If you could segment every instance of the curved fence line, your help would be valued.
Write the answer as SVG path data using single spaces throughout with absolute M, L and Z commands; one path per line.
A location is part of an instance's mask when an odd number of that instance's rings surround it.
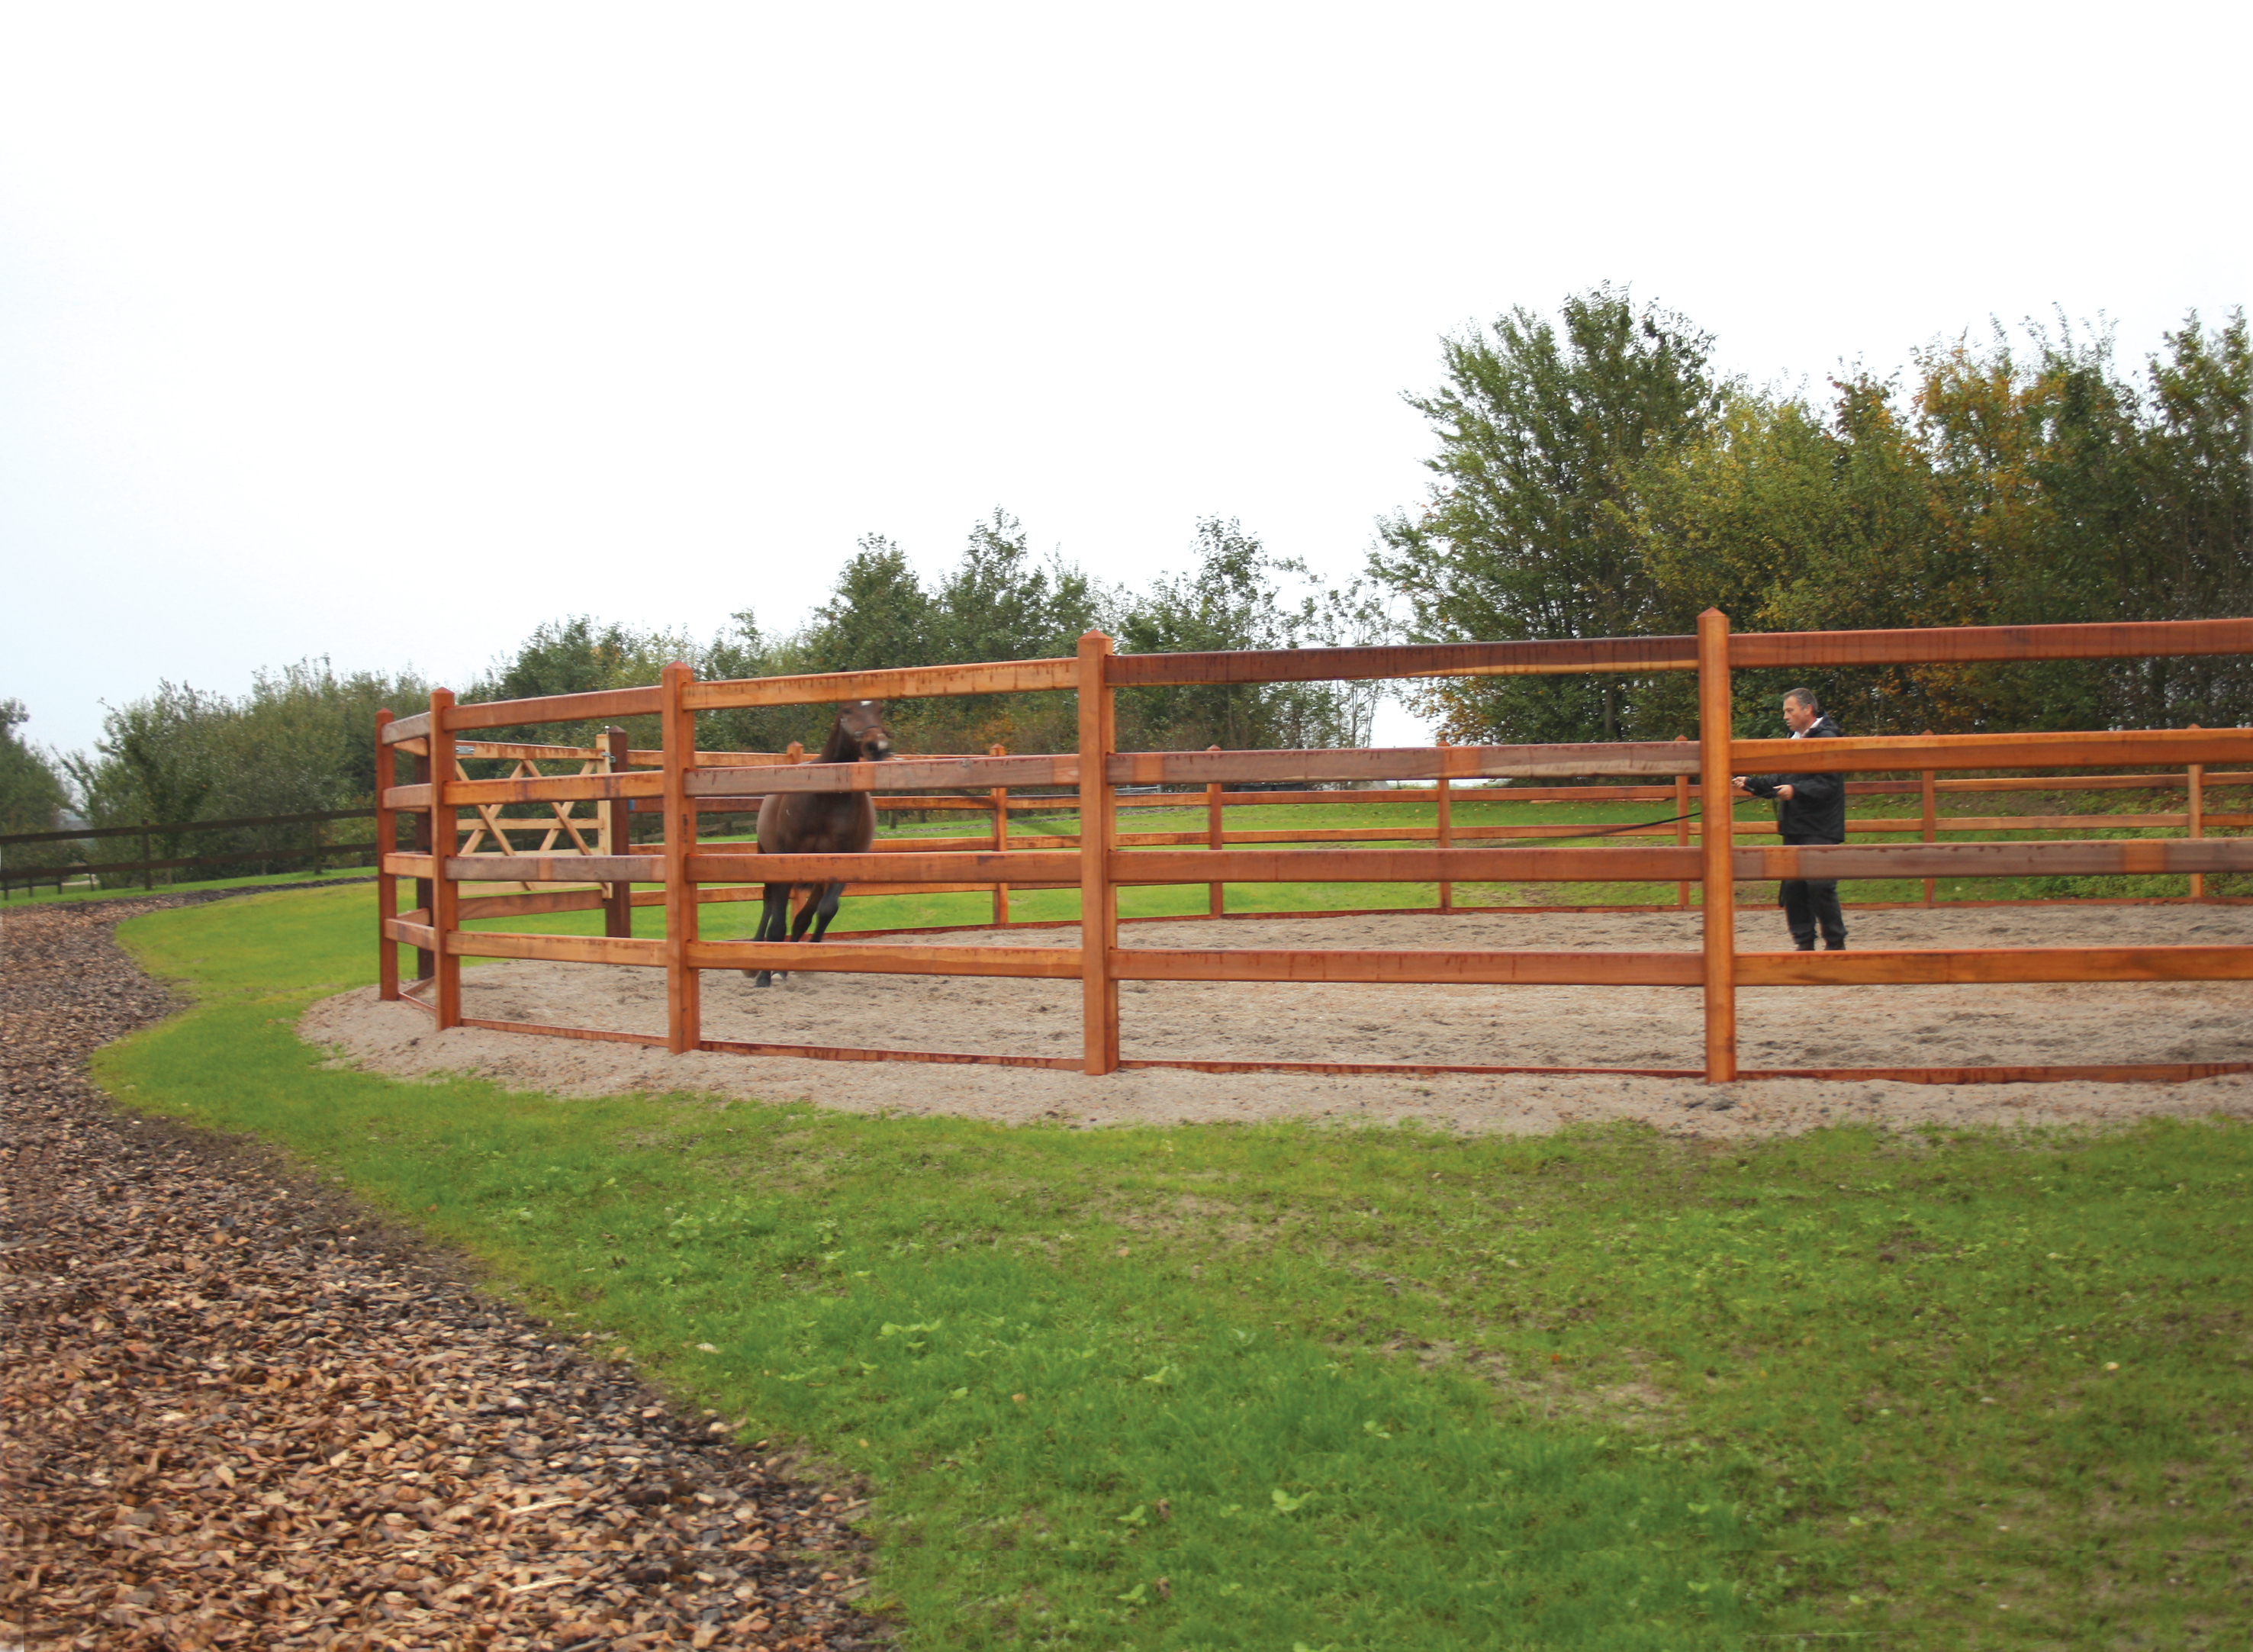
M 1885 632 L 1731 636 L 1726 617 L 1709 610 L 1695 637 L 1120 657 L 1094 632 L 1073 658 L 701 684 L 677 665 L 653 687 L 462 707 L 443 689 L 414 718 L 379 717 L 379 749 L 413 757 L 415 780 L 380 790 L 378 840 L 392 844 L 401 815 L 415 826 L 415 848 L 385 854 L 378 875 L 383 995 L 423 1002 L 442 1028 L 464 1024 L 459 960 L 472 956 L 543 958 L 665 970 L 668 1021 L 664 1036 L 476 1023 L 699 1049 L 851 1059 L 987 1061 L 1107 1073 L 1125 1066 L 1360 1070 L 1355 1064 L 1121 1061 L 1119 981 L 1524 982 L 1695 986 L 1704 998 L 1705 1079 L 1747 1077 L 1736 1063 L 1737 986 L 2253 979 L 2253 946 L 1945 949 L 1810 954 L 1737 951 L 1733 914 L 1740 879 L 1919 879 L 1957 878 L 2157 874 L 2187 876 L 2253 870 L 2253 840 L 2207 838 L 2206 827 L 2253 825 L 2253 816 L 2204 814 L 2207 764 L 2253 764 L 2253 729 L 2167 729 L 1782 741 L 1733 737 L 1732 667 L 2253 652 L 2253 620 Z M 1449 675 L 1696 670 L 1701 721 L 1697 742 L 1306 751 L 1121 752 L 1116 749 L 1115 694 L 1121 687 Z M 1120 948 L 1120 889 L 1205 884 L 1217 916 L 1223 883 L 1436 882 L 1446 910 L 1456 882 L 1675 882 L 1681 905 L 1698 889 L 1702 947 L 1664 953 L 1485 950 Z M 748 968 L 987 975 L 1081 981 L 1084 1054 L 1079 1060 L 744 1043 L 703 1038 L 700 972 Z M 803 764 L 785 755 L 699 752 L 696 710 L 918 695 L 1062 691 L 1077 695 L 1079 744 L 1063 755 L 910 757 L 877 764 Z M 768 882 L 848 882 L 859 892 L 989 889 L 1005 924 L 1010 889 L 1079 889 L 1079 945 L 883 944 L 862 938 L 807 946 L 701 938 L 701 905 L 762 897 Z M 1947 831 L 2181 829 L 2183 838 L 1940 843 L 1940 790 L 2026 790 L 2049 779 L 1938 778 L 1943 772 L 2137 766 L 2180 768 L 2189 806 L 2180 815 L 1948 819 Z M 884 840 L 867 855 L 760 855 L 743 844 L 698 843 L 700 815 L 743 812 L 768 794 L 861 791 L 889 806 L 989 811 L 991 832 L 958 840 Z M 1921 794 L 1919 817 L 1854 822 L 1862 835 L 1916 833 L 1916 842 L 1738 847 L 1759 823 L 1692 832 L 1691 787 L 1703 820 L 1731 819 L 1730 774 L 1751 772 L 1915 773 L 1915 781 L 1854 781 L 1852 791 Z M 1500 794 L 1675 802 L 1677 817 L 1612 834 L 1673 842 L 1525 843 L 1569 829 L 1453 822 L 1464 780 L 1664 777 L 1668 786 L 1510 788 Z M 1376 796 L 1438 804 L 1433 827 L 1226 833 L 1220 809 L 1254 800 L 1333 801 Z M 664 733 L 659 749 L 535 748 L 463 738 L 476 729 L 653 713 Z M 537 853 L 466 853 L 460 813 L 471 809 L 493 837 L 518 826 L 493 810 L 545 804 L 561 824 Z M 2177 1079 L 2194 1072 L 2171 1067 L 1887 1069 L 1945 1084 L 2080 1075 Z M 602 937 L 467 930 L 467 922 L 602 904 Z M 1120 809 L 1200 801 L 1209 811 L 1206 833 L 1122 832 Z M 1432 781 L 1411 792 L 1287 791 L 1248 800 L 1227 785 Z M 1009 837 L 1010 813 L 1062 807 L 1070 795 L 1079 831 Z M 660 814 L 662 841 L 632 852 L 636 807 Z M 480 756 L 515 760 L 512 775 L 473 780 L 457 764 Z M 662 939 L 631 935 L 633 910 L 663 907 Z M 2060 783 L 2091 788 L 2163 784 L 2160 777 L 2126 774 Z M 401 987 L 397 945 L 414 946 L 426 986 Z M 599 842 L 583 841 L 569 810 L 596 805 Z M 547 758 L 581 760 L 579 774 L 540 774 Z M 415 909 L 398 911 L 399 880 L 415 882 Z M 518 894 L 471 893 L 496 882 L 520 883 Z

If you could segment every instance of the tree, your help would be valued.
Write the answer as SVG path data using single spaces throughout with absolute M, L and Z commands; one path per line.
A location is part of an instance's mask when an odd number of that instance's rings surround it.
M 1647 554 L 1676 626 L 1708 603 L 1722 605 L 1741 628 L 1801 630 L 2056 624 L 2118 618 L 2190 618 L 2253 612 L 2252 466 L 2246 450 L 2248 378 L 2243 315 L 2211 335 L 2191 321 L 2139 385 L 2117 370 L 2108 336 L 2031 328 L 2023 349 L 1999 330 L 1984 348 L 1962 341 L 1918 354 L 1909 393 L 1863 376 L 1837 381 L 1827 420 L 1797 404 L 1748 397 L 1647 489 Z M 1859 733 L 2239 723 L 2253 712 L 2253 669 L 2236 659 L 1915 665 L 1817 673 L 1810 682 Z M 1742 673 L 1740 702 L 1764 706 L 1785 680 Z
M 1274 557 L 1236 520 L 1210 518 L 1196 525 L 1196 567 L 1185 575 L 1157 578 L 1145 593 L 1125 602 L 1115 623 L 1125 652 L 1140 653 L 1291 648 L 1375 642 L 1388 628 L 1382 607 L 1358 582 L 1345 589 L 1301 593 L 1294 604 L 1284 593 L 1287 580 L 1313 581 L 1302 561 Z M 1233 749 L 1366 743 L 1378 691 L 1376 684 L 1196 684 L 1130 690 L 1120 695 L 1120 743 L 1148 749 L 1219 746 Z
M 944 646 L 932 602 L 901 547 L 885 536 L 869 535 L 859 540 L 857 550 L 841 568 L 830 598 L 814 610 L 802 643 L 808 670 L 822 673 L 937 664 Z
M 1706 431 L 1719 414 L 1724 392 L 1708 372 L 1709 337 L 1654 303 L 1636 309 L 1625 290 L 1604 285 L 1564 301 L 1560 327 L 1522 308 L 1442 346 L 1445 382 L 1434 394 L 1406 398 L 1435 427 L 1440 451 L 1425 464 L 1436 475 L 1423 511 L 1382 523 L 1371 573 L 1408 601 L 1412 634 L 1424 642 L 1624 636 L 1649 630 L 1662 606 L 1645 563 L 1638 517 L 1648 477 Z M 1439 718 L 1451 738 L 1560 741 L 1615 737 L 1636 724 L 1635 685 L 1624 680 L 1568 677 L 1447 680 L 1410 692 L 1411 704 Z
M 992 661 L 1061 657 L 1073 652 L 1078 636 L 1097 624 L 1099 596 L 1086 575 L 1053 556 L 1045 567 L 1035 559 L 1021 522 L 997 506 L 991 518 L 973 525 L 956 568 L 938 583 L 933 598 L 939 652 L 950 662 Z
M 318 812 L 366 805 L 375 786 L 374 712 L 381 707 L 409 711 L 428 699 L 428 687 L 412 674 L 337 673 L 325 659 L 256 673 L 250 692 L 239 699 L 166 682 L 155 694 L 105 710 L 103 734 L 92 753 L 65 760 L 90 823 L 99 826 L 157 824 Z M 303 849 L 311 826 L 296 825 L 156 833 L 152 845 L 162 856 Z M 296 864 L 276 858 L 274 868 Z
M 16 732 L 30 717 L 20 700 L 0 701 L 0 833 L 45 832 L 59 829 L 59 817 L 68 800 L 66 786 L 52 757 Z M 23 846 L 9 852 L 11 865 L 38 859 L 38 846 Z
M 831 597 L 816 610 L 796 647 L 806 670 L 825 672 L 1057 657 L 1072 653 L 1078 636 L 1099 620 L 1102 595 L 1082 572 L 1057 557 L 1036 561 L 1019 520 L 997 506 L 991 517 L 973 525 L 956 565 L 927 589 L 899 545 L 878 535 L 863 538 L 840 573 Z M 1068 694 L 961 696 L 895 702 L 888 709 L 888 720 L 904 748 L 923 751 L 981 751 L 997 742 L 1020 752 L 1068 749 L 1077 736 Z

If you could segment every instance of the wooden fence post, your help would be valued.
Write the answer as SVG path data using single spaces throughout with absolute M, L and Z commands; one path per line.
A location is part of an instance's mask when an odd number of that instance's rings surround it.
M 2204 764 L 2191 764 L 2187 770 L 2187 836 L 2193 840 L 2202 839 L 2204 827 L 2203 786 Z M 2194 900 L 2202 900 L 2205 895 L 2203 873 L 2189 874 L 2189 897 Z M 2194 722 L 2189 728 L 2196 730 L 2201 726 Z
M 397 944 L 389 938 L 383 927 L 396 916 L 396 877 L 386 868 L 386 857 L 396 852 L 395 812 L 384 803 L 385 791 L 395 782 L 396 756 L 382 737 L 394 716 L 388 709 L 379 709 L 375 720 L 376 820 L 379 973 L 379 999 L 393 1002 L 400 998 Z
M 459 839 L 457 812 L 444 798 L 456 774 L 456 739 L 449 722 L 456 697 L 450 689 L 438 688 L 431 691 L 429 735 L 434 869 L 431 912 L 436 1024 L 442 1030 L 459 1025 L 462 1018 L 460 956 L 449 948 L 452 935 L 459 927 L 460 883 L 450 875 L 446 861 L 457 853 Z
M 994 819 L 993 835 L 994 853 L 1007 853 L 1008 829 L 1008 792 L 1007 787 L 995 787 L 990 792 Z M 1007 925 L 1010 921 L 1009 886 L 1005 882 L 997 882 L 994 890 L 993 916 L 995 925 Z M 1005 745 L 996 742 L 990 746 L 988 755 L 997 758 L 1007 755 Z
M 1674 780 L 1675 805 L 1677 809 L 1676 840 L 1678 847 L 1688 847 L 1691 839 L 1689 782 L 1687 774 L 1677 774 Z M 1690 882 L 1684 881 L 1678 883 L 1678 907 L 1686 909 L 1690 903 Z M 1688 743 L 1688 735 L 1677 735 L 1677 743 Z
M 1219 782 L 1210 782 L 1206 787 L 1208 847 L 1216 850 L 1224 847 L 1223 803 L 1224 784 Z M 1224 915 L 1224 883 L 1215 881 L 1208 885 L 1209 916 L 1218 917 Z M 1209 751 L 1217 752 L 1222 749 L 1217 743 L 1207 748 Z
M 1115 742 L 1114 695 L 1104 675 L 1113 646 L 1109 637 L 1092 630 L 1080 638 L 1078 649 L 1078 795 L 1081 852 L 1081 935 L 1085 1063 L 1087 1074 L 1099 1077 L 1115 1070 L 1120 1058 L 1119 1000 L 1109 955 L 1117 944 L 1117 893 L 1109 878 L 1108 860 L 1117 838 L 1113 789 L 1107 775 L 1107 759 Z
M 1447 850 L 1453 847 L 1450 784 L 1444 769 L 1445 759 L 1442 756 L 1441 770 L 1435 777 L 1435 847 Z M 1443 878 L 1438 882 L 1438 910 L 1443 913 L 1453 910 L 1453 882 Z M 1437 743 L 1443 750 L 1450 743 L 1442 736 Z
M 1733 1082 L 1737 1073 L 1734 982 L 1733 812 L 1730 784 L 1733 756 L 1728 617 L 1716 609 L 1700 613 L 1698 622 L 1703 927 L 1705 1073 L 1707 1083 Z
M 153 892 L 153 869 L 148 863 L 153 857 L 152 854 L 150 825 L 144 821 L 140 836 L 143 865 L 142 868 L 144 890 Z
M 1925 843 L 1936 842 L 1936 782 L 1935 770 L 1921 770 L 1922 838 Z M 1923 904 L 1929 908 L 1935 904 L 1936 879 L 1926 878 L 1923 886 Z M 1929 735 L 1933 732 L 1928 729 L 1925 733 Z
M 601 852 L 610 855 L 630 855 L 632 852 L 631 832 L 631 799 L 616 797 L 603 802 L 601 831 Z M 610 938 L 631 938 L 632 933 L 631 882 L 620 879 L 607 885 L 604 906 L 604 934 Z M 605 728 L 603 742 L 603 772 L 613 775 L 625 771 L 631 763 L 629 739 L 623 728 Z
M 677 661 L 666 666 L 660 679 L 663 762 L 664 851 L 668 1049 L 677 1054 L 694 1050 L 701 1040 L 701 973 L 688 960 L 688 950 L 697 940 L 698 914 L 697 891 L 687 877 L 687 862 L 694 847 L 697 827 L 695 800 L 685 791 L 687 776 L 696 766 L 694 713 L 682 705 L 682 689 L 694 678 L 689 667 Z

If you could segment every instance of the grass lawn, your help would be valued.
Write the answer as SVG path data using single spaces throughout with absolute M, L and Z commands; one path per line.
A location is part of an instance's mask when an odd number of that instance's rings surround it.
M 1801 1636 L 1901 1647 L 2237 1646 L 2253 1601 L 2246 1555 L 2253 1133 L 2225 1124 L 2154 1125 L 2103 1138 L 1832 1130 L 1747 1149 L 1683 1143 L 1628 1126 L 1529 1140 L 1297 1126 L 1087 1130 L 847 1115 L 681 1094 L 565 1101 L 469 1080 L 407 1084 L 327 1068 L 290 1031 L 307 1001 L 373 977 L 370 893 L 338 889 L 262 896 L 136 918 L 121 932 L 148 968 L 191 987 L 191 1010 L 101 1055 L 97 1075 L 130 1105 L 279 1141 L 391 1214 L 482 1258 L 503 1289 L 758 1438 L 793 1440 L 873 1489 L 878 1600 L 896 1604 L 910 1647 L 1232 1649 L 1736 1648 Z

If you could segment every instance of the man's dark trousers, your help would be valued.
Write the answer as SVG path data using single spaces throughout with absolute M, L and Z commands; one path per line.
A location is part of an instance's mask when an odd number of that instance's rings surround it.
M 1803 951 L 1813 948 L 1818 930 L 1825 944 L 1833 949 L 1844 946 L 1846 931 L 1835 880 L 1821 881 L 1788 880 L 1780 884 L 1780 901 L 1794 944 Z M 1794 833 L 1784 837 L 1786 844 L 1822 844 L 1830 840 Z

